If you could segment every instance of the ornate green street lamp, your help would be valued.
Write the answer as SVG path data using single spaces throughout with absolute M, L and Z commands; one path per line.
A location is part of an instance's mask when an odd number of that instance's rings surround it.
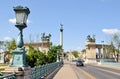
M 15 25 L 19 30 L 19 32 L 17 42 L 17 49 L 13 50 L 13 55 L 12 62 L 10 66 L 20 67 L 24 67 L 28 66 L 26 63 L 26 53 L 25 55 L 26 52 L 24 47 L 23 49 L 24 42 L 23 41 L 23 37 L 22 30 L 26 27 L 28 26 L 26 25 L 28 14 L 30 13 L 29 8 L 21 6 L 16 6 L 15 8 L 14 6 L 14 10 L 16 14 L 16 25 Z

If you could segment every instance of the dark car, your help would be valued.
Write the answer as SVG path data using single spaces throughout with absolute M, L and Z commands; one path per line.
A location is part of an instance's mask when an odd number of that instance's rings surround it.
M 77 60 L 76 62 L 76 66 L 84 66 L 83 61 L 81 60 Z

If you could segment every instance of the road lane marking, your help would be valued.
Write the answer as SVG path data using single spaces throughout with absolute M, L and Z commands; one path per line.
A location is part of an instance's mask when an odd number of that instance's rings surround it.
M 96 79 L 96 78 L 84 70 L 80 68 L 79 68 L 83 73 L 91 79 Z
M 95 68 L 102 71 L 103 71 L 114 74 L 120 76 L 120 73 L 117 73 L 112 71 L 99 68 Z

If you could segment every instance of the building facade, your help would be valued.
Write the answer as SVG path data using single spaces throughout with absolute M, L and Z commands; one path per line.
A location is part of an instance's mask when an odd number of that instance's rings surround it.
M 43 41 L 36 43 L 32 42 L 28 43 L 25 43 L 24 46 L 27 51 L 29 47 L 30 44 L 34 49 L 37 49 L 41 51 L 42 52 L 47 53 L 49 50 L 49 48 L 51 44 L 50 39 L 51 35 L 49 34 L 47 37 L 44 32 L 43 34 L 42 32 L 42 35 L 41 40 Z

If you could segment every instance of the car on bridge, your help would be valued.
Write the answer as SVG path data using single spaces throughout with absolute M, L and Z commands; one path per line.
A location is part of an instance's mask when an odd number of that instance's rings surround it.
M 84 64 L 82 60 L 77 60 L 76 62 L 76 66 L 84 66 Z

